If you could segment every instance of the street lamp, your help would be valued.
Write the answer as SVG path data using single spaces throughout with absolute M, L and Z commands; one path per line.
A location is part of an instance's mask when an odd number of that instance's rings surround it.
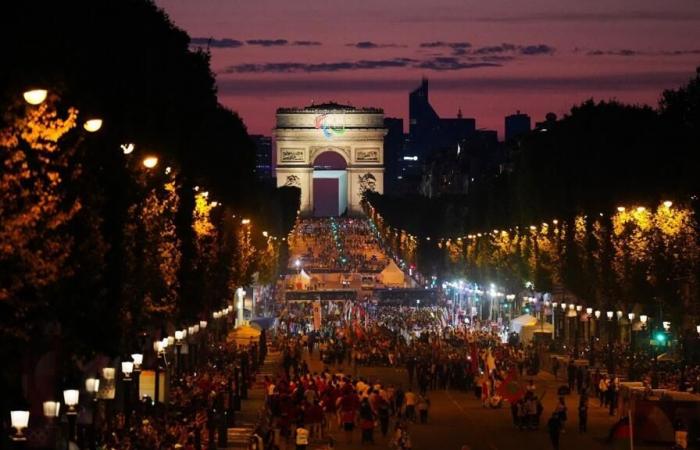
M 607 311 L 606 314 L 608 320 L 611 321 L 613 317 L 614 314 L 613 311 Z
M 131 379 L 131 375 L 133 372 L 134 367 L 134 363 L 131 361 L 122 361 L 121 364 L 121 368 L 123 376 L 123 380 L 126 381 L 130 381 Z
M 670 328 L 671 324 L 671 322 L 669 321 L 663 321 L 662 323 L 664 330 L 668 332 Z
M 47 97 L 48 91 L 44 89 L 34 89 L 23 92 L 23 96 L 24 100 L 29 104 L 35 106 L 40 104 L 44 102 Z
M 159 161 L 157 157 L 155 156 L 148 156 L 143 159 L 142 163 L 146 168 L 151 169 L 156 167 Z
M 91 133 L 98 132 L 101 128 L 103 123 L 102 119 L 97 118 L 93 118 L 88 120 L 83 124 L 83 128 L 87 131 Z
M 68 419 L 69 427 L 69 431 L 67 437 L 68 443 L 72 440 L 75 441 L 76 437 L 76 424 L 77 412 L 76 407 L 79 401 L 79 391 L 76 389 L 63 390 L 64 402 L 68 409 L 66 412 Z
M 646 326 L 646 324 L 648 320 L 648 316 L 643 314 L 639 316 L 639 319 L 643 326 Z
M 72 415 L 77 415 L 76 406 L 78 405 L 79 397 L 79 391 L 75 389 L 69 389 L 63 391 L 64 401 L 65 405 L 67 406 L 68 410 L 65 414 Z
M 131 355 L 133 362 L 133 367 L 135 371 L 140 371 L 141 366 L 143 362 L 143 354 L 139 353 L 135 353 Z
M 46 401 L 42 403 L 44 416 L 50 421 L 51 421 L 58 417 L 60 412 L 60 402 L 56 401 Z
M 10 411 L 11 421 L 11 426 L 16 429 L 16 434 L 10 438 L 14 441 L 26 441 L 27 439 L 22 430 L 28 428 L 29 411 L 20 410 Z
M 96 378 L 87 378 L 85 381 L 85 388 L 86 392 L 92 396 L 96 395 L 99 390 L 99 388 L 100 380 Z

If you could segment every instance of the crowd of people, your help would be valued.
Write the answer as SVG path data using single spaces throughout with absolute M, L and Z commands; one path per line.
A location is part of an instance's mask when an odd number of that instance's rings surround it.
M 410 424 L 428 422 L 431 392 L 436 390 L 459 389 L 474 393 L 488 409 L 501 407 L 507 390 L 505 385 L 536 367 L 535 348 L 504 343 L 502 326 L 494 323 L 476 323 L 456 328 L 449 326 L 443 309 L 439 307 L 426 308 L 370 305 L 337 307 L 324 320 L 321 328 L 314 330 L 312 312 L 308 304 L 285 305 L 277 339 L 283 354 L 279 376 L 268 379 L 268 441 L 272 448 L 284 448 L 286 442 L 295 442 L 301 428 L 302 441 L 313 439 L 322 441 L 333 435 L 343 434 L 349 442 L 356 427 L 361 430 L 361 443 L 375 442 L 377 433 L 398 448 L 410 448 Z M 405 371 L 407 382 L 404 386 L 357 375 L 365 365 L 394 367 Z M 315 371 L 310 366 L 311 358 L 317 359 L 313 366 L 323 368 Z
M 297 259 L 301 262 L 306 270 L 314 270 L 346 272 L 378 272 L 385 268 L 388 262 L 380 246 L 379 242 L 372 232 L 366 220 L 347 218 L 316 218 L 312 219 L 299 219 L 288 240 L 290 247 L 290 268 L 294 270 Z

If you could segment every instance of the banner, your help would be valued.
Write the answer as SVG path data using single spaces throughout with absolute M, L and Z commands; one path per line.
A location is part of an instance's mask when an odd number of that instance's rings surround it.
M 320 331 L 321 327 L 322 320 L 321 311 L 321 304 L 320 300 L 316 300 L 313 304 L 313 325 L 314 331 Z

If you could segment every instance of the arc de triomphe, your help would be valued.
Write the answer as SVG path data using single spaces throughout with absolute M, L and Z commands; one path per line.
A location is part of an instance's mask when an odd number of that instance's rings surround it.
M 301 188 L 301 213 L 305 215 L 313 214 L 314 208 L 314 162 L 319 155 L 328 152 L 334 152 L 342 156 L 346 164 L 345 173 L 339 173 L 340 204 L 346 203 L 348 214 L 358 214 L 362 212 L 360 204 L 364 191 L 369 189 L 383 194 L 383 143 L 385 134 L 383 110 L 375 108 L 360 108 L 332 103 L 328 103 L 300 108 L 281 108 L 276 111 L 276 126 L 274 131 L 276 146 L 276 170 L 277 186 L 295 186 Z M 317 170 L 316 178 L 320 177 Z

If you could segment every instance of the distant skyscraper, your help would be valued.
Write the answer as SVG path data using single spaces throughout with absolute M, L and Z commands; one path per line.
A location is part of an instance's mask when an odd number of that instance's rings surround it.
M 255 154 L 255 173 L 258 180 L 265 182 L 271 182 L 272 178 L 272 141 L 270 136 L 256 135 L 250 135 L 256 147 Z
M 403 155 L 404 140 L 403 123 L 403 119 L 399 118 L 385 118 L 384 123 L 387 133 L 384 138 L 384 165 L 385 169 L 384 184 L 385 193 L 391 194 L 395 193 L 401 173 L 401 159 Z
M 420 162 L 429 157 L 432 152 L 440 148 L 455 147 L 459 141 L 468 137 L 475 132 L 475 120 L 470 118 L 463 118 L 460 110 L 456 118 L 441 119 L 429 102 L 429 89 L 428 80 L 423 78 L 419 87 L 409 93 L 409 139 L 408 156 L 417 156 Z
M 509 115 L 505 117 L 505 140 L 507 141 L 522 134 L 529 132 L 531 128 L 531 120 L 529 115 L 517 111 L 516 114 Z

